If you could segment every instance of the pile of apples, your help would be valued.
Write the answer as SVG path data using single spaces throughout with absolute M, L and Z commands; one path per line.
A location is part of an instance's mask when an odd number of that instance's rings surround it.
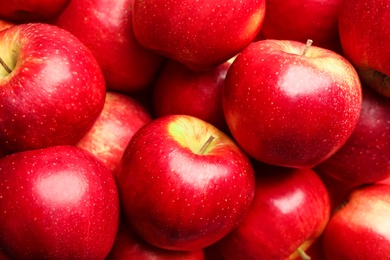
M 262 259 L 390 259 L 390 79 L 390 26 L 390 0 L 214 0 L 8 0 L 0 4 L 0 259 Z

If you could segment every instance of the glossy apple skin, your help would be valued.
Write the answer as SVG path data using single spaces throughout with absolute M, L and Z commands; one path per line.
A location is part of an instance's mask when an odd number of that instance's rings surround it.
M 390 176 L 390 98 L 384 96 L 376 92 L 370 88 L 364 85 L 363 90 L 363 96 L 362 107 L 359 120 L 352 134 L 344 145 L 332 156 L 318 166 L 320 170 L 338 179 L 357 185 L 367 183 L 377 182 Z
M 32 23 L 14 26 L 6 30 L 0 31 L 0 45 L 4 46 L 0 51 L 0 55 L 13 70 L 10 75 L 0 66 L 0 121 L 3 126 L 0 130 L 0 149 L 5 153 L 10 153 L 62 144 L 75 145 L 90 128 L 102 110 L 104 105 L 106 88 L 103 76 L 98 64 L 88 49 L 75 37 L 65 30 L 49 24 Z
M 390 7 L 386 1 L 376 0 L 345 0 L 340 11 L 339 20 L 339 30 L 340 38 L 344 55 L 354 64 L 363 82 L 385 96 L 390 97 L 390 85 L 386 76 L 390 75 L 390 65 L 388 61 L 390 57 L 390 49 L 386 47 L 390 39 L 390 27 L 387 25 L 390 18 Z
M 222 107 L 222 90 L 227 71 L 231 64 L 230 60 L 213 69 L 205 71 L 194 71 L 183 64 L 173 60 L 169 60 L 164 66 L 162 70 L 159 74 L 154 84 L 153 91 L 153 102 L 154 114 L 158 117 L 176 114 L 183 114 L 193 116 L 201 119 L 215 126 L 223 131 L 228 130 Z
M 90 1 L 80 0 L 72 0 L 71 2 L 56 21 L 56 25 L 69 31 L 80 39 L 91 51 L 99 63 L 101 67 L 106 80 L 108 90 L 132 93 L 141 90 L 151 83 L 162 64 L 163 57 L 155 53 L 140 46 L 135 38 L 132 25 L 132 6 L 133 0 L 118 0 L 114 1 L 106 0 L 94 0 Z
M 305 43 L 308 39 L 312 39 L 315 45 L 321 47 L 329 49 L 341 53 L 341 46 L 338 31 L 338 14 L 341 8 L 342 0 L 304 0 L 300 1 L 290 0 L 266 0 L 266 13 L 263 26 L 261 28 L 261 32 L 264 37 L 269 39 L 290 40 L 295 40 Z
M 16 1 L 2 1 L 0 11 L 0 19 L 4 19 L 18 23 L 41 22 L 50 22 L 54 19 L 60 14 L 70 1 L 71 0 L 20 0 Z
M 323 242 L 324 251 L 328 259 L 390 259 L 390 229 L 389 225 L 390 205 L 390 186 L 385 184 L 374 184 L 372 185 L 364 185 L 355 189 L 350 193 L 345 202 L 331 218 L 327 227 L 324 233 Z
M 87 152 L 74 146 L 68 146 L 64 145 L 16 153 L 0 159 L 0 220 L 2 224 L 0 235 L 0 246 L 11 259 L 84 259 L 102 259 L 107 256 L 114 242 L 118 227 L 119 215 L 119 200 L 117 187 L 109 169 L 93 156 Z
M 227 259 L 294 259 L 297 255 L 296 250 L 300 247 L 305 250 L 318 238 L 325 228 L 330 216 L 330 202 L 328 193 L 322 181 L 312 169 L 297 169 L 255 164 L 256 178 L 256 191 L 252 206 L 237 228 L 217 243 L 218 251 Z
M 340 148 L 351 134 L 358 121 L 362 101 L 361 86 L 357 73 L 349 62 L 341 56 L 332 51 L 314 46 L 309 47 L 306 55 L 302 55 L 305 44 L 293 41 L 273 40 L 264 40 L 253 43 L 237 56 L 228 71 L 223 91 L 223 106 L 225 117 L 231 133 L 239 145 L 253 158 L 266 163 L 290 167 L 313 167 L 328 158 Z
M 199 1 L 193 0 L 169 0 L 165 1 L 153 0 L 134 0 L 133 15 L 133 24 L 135 35 L 141 45 L 182 63 L 195 70 L 206 70 L 221 64 L 234 56 L 253 41 L 260 29 L 264 19 L 265 11 L 265 0 L 233 1 L 225 0 L 211 1 L 203 0 Z
M 167 250 L 156 247 L 150 244 L 145 241 L 132 231 L 129 227 L 125 222 L 121 221 L 117 235 L 113 246 L 106 260 L 128 260 L 130 259 L 145 260 L 204 260 L 204 253 L 202 249 L 195 251 L 183 251 Z
M 133 136 L 122 158 L 122 168 L 119 174 L 118 183 L 123 212 L 126 216 L 126 220 L 136 232 L 148 242 L 163 249 L 192 251 L 201 249 L 217 241 L 233 229 L 239 222 L 248 210 L 254 194 L 254 176 L 252 166 L 248 158 L 229 137 L 210 124 L 194 117 L 183 115 L 174 115 L 157 118 L 142 128 Z M 215 137 L 203 154 L 197 153 L 211 135 Z
M 124 151 L 133 135 L 143 126 L 152 120 L 151 114 L 138 102 L 130 96 L 115 92 L 107 91 L 105 103 L 102 111 L 91 128 L 78 143 L 77 146 L 90 152 L 102 161 L 112 172 L 115 177 L 120 165 L 120 161 Z

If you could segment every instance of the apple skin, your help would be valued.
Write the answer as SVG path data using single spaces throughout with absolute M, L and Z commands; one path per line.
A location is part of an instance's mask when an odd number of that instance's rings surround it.
M 65 144 L 74 146 L 90 128 L 104 107 L 106 89 L 103 76 L 98 64 L 88 49 L 75 37 L 68 32 L 56 26 L 46 24 L 32 23 L 17 25 L 0 32 L 0 56 L 12 69 L 12 73 L 7 73 L 0 65 L 0 122 L 4 127 L 0 127 L 0 153 L 7 154 L 27 150 Z
M 112 172 L 116 176 L 124 150 L 126 149 L 128 143 L 134 134 L 143 126 L 153 120 L 148 110 L 147 111 L 143 106 L 130 96 L 115 92 L 107 91 L 105 104 L 101 113 L 90 130 L 84 136 L 77 145 L 77 146 L 90 152 L 103 162 Z
M 133 0 L 118 0 L 114 1 L 106 0 L 72 0 L 56 21 L 56 25 L 67 30 L 73 34 L 89 48 L 99 63 L 105 77 L 108 90 L 130 93 L 141 90 L 150 84 L 158 71 L 162 65 L 163 57 L 155 53 L 140 46 L 134 35 L 132 23 L 132 8 Z
M 246 153 L 256 160 L 275 165 L 300 168 L 304 167 L 309 168 L 314 166 L 328 158 L 340 148 L 351 134 L 358 121 L 362 99 L 362 92 L 359 77 L 350 63 L 340 55 L 332 51 L 314 46 L 309 47 L 306 54 L 302 55 L 306 45 L 297 41 L 271 40 L 261 40 L 253 43 L 238 55 L 228 70 L 223 91 L 223 107 L 226 120 L 233 137 Z
M 0 20 L 0 31 L 1 31 L 10 27 L 14 26 L 15 24 L 9 21 L 4 20 Z
M 153 108 L 155 116 L 160 117 L 168 115 L 183 114 L 193 116 L 203 120 L 215 126 L 224 132 L 228 130 L 222 107 L 222 90 L 226 75 L 232 61 L 230 60 L 220 65 L 213 69 L 205 71 L 193 71 L 183 64 L 173 60 L 169 60 L 162 69 L 154 83 L 153 90 Z
M 371 185 L 363 185 L 351 191 L 345 201 L 337 211 L 333 214 L 323 235 L 323 246 L 327 259 L 390 259 L 390 229 L 389 225 L 390 205 L 390 186 L 385 184 L 373 184 Z
M 362 81 L 383 95 L 390 97 L 390 84 L 388 78 L 390 74 L 390 65 L 388 61 L 390 58 L 390 50 L 387 46 L 390 39 L 390 28 L 387 23 L 390 19 L 390 7 L 386 1 L 376 0 L 344 0 L 339 15 L 339 29 L 340 39 L 344 55 L 356 68 Z
M 0 19 L 3 19 L 18 23 L 43 22 L 50 22 L 58 16 L 68 4 L 72 0 L 19 0 L 17 1 L 2 1 L 0 11 Z
M 143 127 L 134 135 L 125 151 L 122 160 L 122 167 L 117 181 L 124 215 L 126 220 L 137 234 L 152 245 L 165 249 L 184 251 L 193 251 L 201 249 L 217 241 L 236 227 L 249 208 L 254 194 L 254 175 L 251 163 L 246 155 L 236 144 L 232 139 L 212 125 L 200 119 L 185 115 L 172 115 L 155 119 Z M 211 135 L 215 138 L 207 147 L 204 153 L 200 152 L 202 146 L 208 141 Z
M 2 226 L 0 233 L 0 246 L 6 255 L 13 259 L 102 259 L 107 256 L 114 242 L 119 222 L 119 201 L 118 192 L 114 178 L 108 168 L 88 152 L 74 146 L 62 145 L 16 153 L 7 156 L 0 159 L 0 219 Z
M 390 98 L 386 97 L 363 85 L 363 96 L 362 107 L 359 120 L 352 134 L 344 145 L 333 155 L 316 167 L 323 172 L 330 175 L 335 178 L 357 185 L 367 183 L 377 182 L 390 176 Z
M 127 224 L 123 221 L 121 221 L 117 235 L 113 246 L 106 260 L 126 260 L 130 259 L 145 260 L 204 260 L 204 253 L 202 249 L 195 251 L 181 251 L 167 250 L 156 247 L 150 244 L 145 241 L 132 231 Z
M 224 0 L 213 1 L 201 0 L 169 0 L 165 1 L 153 0 L 134 0 L 133 15 L 133 25 L 135 35 L 140 44 L 167 57 L 180 62 L 195 70 L 207 70 L 223 63 L 237 54 L 254 40 L 262 25 L 265 14 L 265 0 L 232 1 Z
M 254 165 L 256 176 L 256 191 L 252 206 L 237 228 L 216 243 L 216 247 L 226 260 L 231 259 L 294 259 L 299 256 L 296 249 L 300 248 L 305 251 L 322 233 L 325 228 L 330 216 L 330 201 L 328 193 L 322 181 L 312 169 L 302 169 L 286 168 L 268 165 L 263 165 L 258 163 Z
M 342 0 L 305 0 L 301 1 L 289 0 L 266 0 L 266 13 L 263 26 L 261 28 L 261 33 L 264 37 L 269 39 L 290 40 L 299 41 L 305 43 L 308 39 L 312 39 L 315 45 L 321 47 L 326 48 L 341 53 L 341 47 L 338 30 L 338 15 L 342 4 Z

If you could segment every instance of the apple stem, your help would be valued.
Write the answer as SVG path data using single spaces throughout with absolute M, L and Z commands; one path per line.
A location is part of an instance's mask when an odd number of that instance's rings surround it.
M 198 154 L 202 154 L 200 155 L 204 154 L 205 151 L 209 145 L 215 138 L 213 135 L 210 135 L 210 136 L 200 149 L 198 153 Z
M 297 252 L 301 258 L 303 260 L 310 260 L 311 258 L 303 249 L 299 247 L 297 250 Z
M 305 56 L 308 50 L 312 44 L 313 42 L 313 40 L 309 39 L 308 39 L 306 43 L 306 45 L 302 53 L 302 56 Z
M 12 71 L 9 67 L 0 56 L 0 63 L 6 71 L 7 73 L 11 73 Z

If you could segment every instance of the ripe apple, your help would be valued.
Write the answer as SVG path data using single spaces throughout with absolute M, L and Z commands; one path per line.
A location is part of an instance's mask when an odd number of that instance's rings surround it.
M 1 224 L 0 239 L 0 246 L 6 255 L 12 259 L 104 259 L 108 254 L 114 242 L 118 227 L 119 215 L 119 200 L 117 187 L 109 169 L 88 152 L 74 146 L 61 145 L 45 148 L 15 153 L 0 159 L 0 220 Z
M 204 254 L 203 249 L 198 250 L 194 251 L 183 251 L 167 250 L 156 247 L 148 243 L 141 238 L 131 230 L 125 222 L 121 221 L 117 235 L 113 246 L 106 260 L 127 260 L 131 259 L 142 260 L 153 260 L 151 259 L 160 260 L 204 260 Z
M 15 1 L 2 1 L 0 11 L 0 19 L 3 19 L 19 23 L 40 22 L 50 22 L 54 19 L 60 14 L 70 1 L 71 0 L 19 0 Z
M 274 40 L 262 40 L 253 43 L 238 55 L 228 70 L 223 91 L 223 106 L 225 117 L 231 133 L 239 145 L 253 158 L 266 163 L 290 167 L 313 167 L 328 158 L 340 148 L 351 134 L 358 121 L 362 99 L 360 80 L 352 65 L 340 55 L 332 51 L 318 47 L 294 41 Z
M 371 185 L 364 185 L 354 189 L 349 195 L 341 206 L 334 214 L 331 218 L 325 231 L 323 237 L 323 246 L 327 259 L 390 259 L 390 227 L 389 223 L 390 207 L 390 186 L 385 184 L 373 184 Z
M 226 62 L 213 69 L 205 71 L 194 71 L 183 64 L 173 60 L 169 60 L 164 66 L 154 83 L 153 94 L 153 106 L 154 114 L 158 117 L 176 114 L 183 114 L 193 116 L 203 120 L 215 126 L 223 131 L 227 131 L 227 126 L 222 107 L 222 89 L 225 79 L 227 71 L 231 65 L 232 59 Z
M 387 1 L 377 0 L 344 0 L 339 15 L 339 29 L 340 39 L 344 55 L 355 67 L 363 82 L 385 96 L 390 97 L 390 84 L 388 78 L 390 74 L 390 64 L 388 61 L 390 58 L 390 49 L 386 46 L 390 39 L 390 34 L 388 22 L 390 19 L 390 6 Z
M 256 175 L 256 191 L 252 206 L 237 228 L 215 244 L 225 260 L 232 259 L 236 260 L 243 259 L 294 259 L 300 255 L 305 257 L 305 251 L 322 233 L 325 228 L 330 216 L 330 200 L 325 186 L 315 172 L 311 169 L 302 169 L 286 168 L 275 166 L 254 164 Z
M 321 164 L 317 166 L 323 172 L 336 178 L 356 185 L 366 183 L 377 182 L 390 176 L 390 98 L 386 97 L 363 85 L 363 96 L 362 107 L 358 123 L 352 134 L 344 145 L 333 155 Z
M 303 0 L 299 1 L 291 0 L 266 0 L 266 12 L 261 32 L 264 37 L 270 39 L 289 40 L 293 40 L 302 42 L 306 42 L 308 38 L 312 39 L 317 46 L 329 49 L 341 53 L 341 47 L 338 30 L 338 14 L 341 8 L 342 0 Z
M 104 105 L 106 88 L 103 76 L 99 66 L 92 54 L 77 38 L 65 30 L 53 25 L 37 23 L 16 25 L 0 32 L 0 59 L 4 64 L 0 66 L 0 125 L 0 153 L 11 153 L 26 150 L 64 144 L 75 145 L 92 125 L 102 110 Z
M 101 113 L 90 130 L 84 136 L 77 145 L 77 146 L 86 150 L 93 154 L 99 159 L 112 171 L 115 176 L 119 167 L 121 158 L 128 143 L 134 134 L 143 126 L 152 120 L 152 117 L 149 112 L 138 102 L 129 96 L 116 92 L 106 91 L 106 97 L 105 104 Z
M 58 18 L 56 25 L 67 30 L 79 38 L 91 51 L 99 63 L 101 67 L 106 80 L 108 90 L 124 92 L 135 92 L 149 85 L 162 64 L 163 57 L 155 53 L 140 46 L 135 38 L 132 25 L 132 8 L 133 0 L 118 0 L 114 1 L 102 0 L 72 0 L 67 7 Z
M 206 70 L 221 64 L 234 56 L 252 42 L 258 33 L 264 20 L 265 10 L 265 0 L 232 1 L 228 0 L 209 1 L 187 0 L 170 0 L 166 1 L 152 0 L 134 0 L 133 13 L 133 24 L 135 36 L 143 46 L 182 63 L 195 70 Z
M 184 251 L 193 251 L 201 249 L 217 241 L 236 227 L 249 208 L 254 194 L 254 175 L 251 163 L 246 155 L 236 144 L 232 139 L 212 125 L 200 119 L 185 115 L 172 115 L 158 118 L 142 127 L 132 138 L 122 157 L 122 167 L 117 181 L 125 219 L 137 234 L 153 245 L 164 249 Z

